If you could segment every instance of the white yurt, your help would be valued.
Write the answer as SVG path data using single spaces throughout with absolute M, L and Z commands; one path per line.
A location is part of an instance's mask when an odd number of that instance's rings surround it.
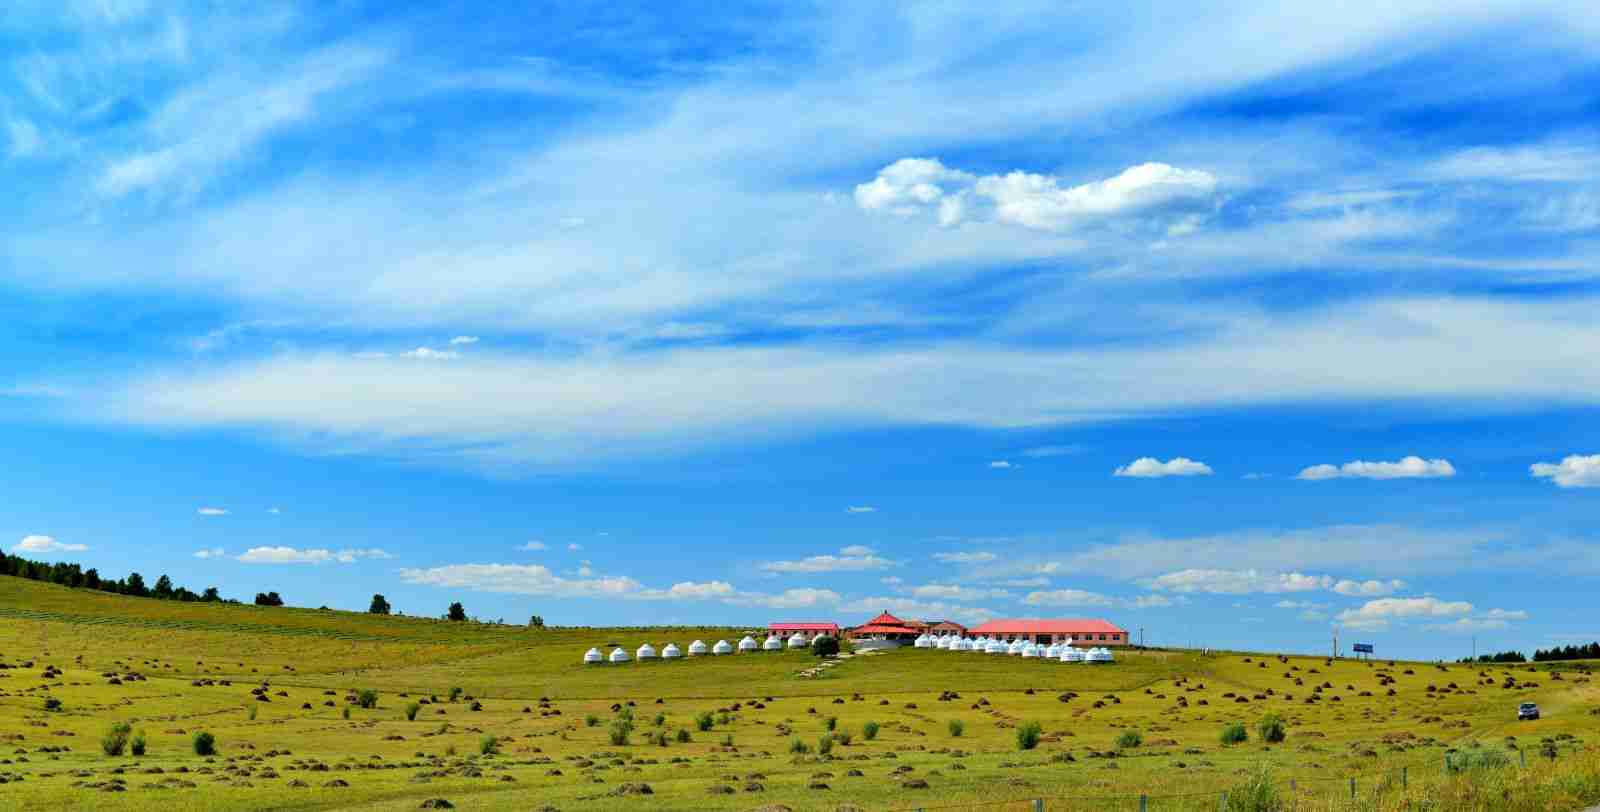
M 793 649 L 804 648 L 808 646 L 809 642 L 803 633 L 797 632 L 788 638 L 787 644 L 789 648 Z
M 1084 656 L 1084 661 L 1090 663 L 1109 663 L 1113 661 L 1113 657 L 1109 649 L 1101 647 L 1090 649 Z
M 719 640 L 712 649 L 713 655 L 729 655 L 734 653 L 734 646 L 725 640 Z
M 1012 641 L 1007 648 L 1007 654 L 1014 656 L 1021 655 L 1027 643 L 1027 642 L 1021 639 Z
M 587 664 L 599 664 L 604 662 L 604 656 L 598 648 L 591 648 L 584 654 L 584 662 Z
M 985 647 L 985 653 L 992 655 L 1002 655 L 1006 654 L 1009 648 L 1004 642 L 998 639 L 991 639 Z
M 688 649 L 688 655 L 692 657 L 706 655 L 709 651 L 707 645 L 702 641 L 697 639 L 691 643 Z
M 952 636 L 945 636 L 938 639 L 938 648 L 945 650 L 954 650 L 959 639 Z
M 738 644 L 738 650 L 740 653 L 760 651 L 760 647 L 757 641 L 751 636 L 746 635 Z
M 1058 643 L 1052 643 L 1041 653 L 1040 657 L 1051 659 L 1058 659 L 1060 654 L 1061 645 Z
M 924 633 L 918 636 L 914 641 L 914 648 L 928 648 L 931 646 L 932 642 L 928 635 Z
M 778 651 L 784 648 L 783 639 L 776 635 L 771 635 L 766 640 L 763 645 L 764 650 L 769 651 Z
M 664 659 L 674 659 L 681 658 L 683 654 L 680 648 L 674 643 L 669 643 L 661 650 L 661 657 Z
M 613 664 L 628 663 L 631 658 L 625 650 L 619 647 L 613 650 L 609 656 L 609 662 Z
M 972 639 L 962 638 L 959 642 L 960 650 L 966 652 L 973 651 L 976 645 L 976 641 Z
M 1082 650 L 1075 648 L 1070 645 L 1063 646 L 1062 652 L 1059 658 L 1061 662 L 1070 663 L 1080 663 L 1084 661 L 1084 654 Z
M 994 642 L 989 638 L 985 636 L 974 640 L 971 650 L 980 653 L 987 653 L 989 643 Z
M 1029 642 L 1023 646 L 1020 656 L 1024 658 L 1038 658 L 1040 647 L 1033 643 Z
M 635 656 L 636 660 L 651 660 L 657 658 L 657 650 L 647 642 L 639 647 L 636 651 Z

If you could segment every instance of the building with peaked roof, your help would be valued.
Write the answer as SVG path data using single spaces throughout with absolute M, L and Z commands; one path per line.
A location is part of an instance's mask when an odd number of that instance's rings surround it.
M 830 622 L 776 622 L 768 624 L 769 633 L 786 637 L 798 633 L 808 638 L 820 635 L 826 635 L 836 637 L 840 635 L 841 629 L 838 624 Z
M 963 636 L 968 632 L 966 627 L 949 620 L 940 620 L 927 623 L 925 631 L 929 634 L 937 637 L 950 636 Z
M 971 629 L 970 634 L 983 635 L 1008 641 L 1023 640 L 1035 643 L 1056 643 L 1071 639 L 1077 646 L 1124 646 L 1130 643 L 1126 630 L 1100 619 L 1006 619 L 986 622 Z
M 871 639 L 889 641 L 914 641 L 922 632 L 921 627 L 913 625 L 885 611 L 878 616 L 859 626 L 845 630 L 846 636 L 853 640 Z

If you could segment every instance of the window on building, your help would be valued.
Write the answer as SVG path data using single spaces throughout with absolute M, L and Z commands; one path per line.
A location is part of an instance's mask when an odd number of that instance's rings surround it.
M 1106 635 L 1102 633 L 1103 634 L 1099 634 L 1098 638 L 1101 642 L 1107 639 Z

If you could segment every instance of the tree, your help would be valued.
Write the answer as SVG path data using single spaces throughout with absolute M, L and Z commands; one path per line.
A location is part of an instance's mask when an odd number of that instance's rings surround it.
M 368 612 L 372 614 L 381 615 L 389 615 L 391 612 L 391 606 L 382 594 L 374 594 L 371 600 Z
M 283 601 L 277 592 L 273 591 L 266 593 L 257 593 L 254 600 L 255 605 L 276 607 L 283 606 Z
M 539 615 L 533 615 L 530 619 L 528 625 L 531 628 L 541 629 L 544 628 L 544 619 Z
M 459 602 L 454 602 L 448 607 L 447 619 L 451 621 L 465 621 L 467 617 L 463 605 Z
M 813 640 L 812 646 L 813 654 L 819 657 L 830 657 L 839 654 L 840 650 L 840 644 L 838 639 L 830 635 L 820 635 Z
M 173 584 L 171 580 L 167 575 L 163 574 L 158 579 L 155 585 L 153 593 L 156 598 L 169 598 L 173 596 L 174 592 Z
M 216 602 L 221 600 L 219 590 L 217 587 L 212 586 L 205 589 L 200 598 L 201 602 Z
M 141 575 L 136 572 L 132 572 L 127 578 L 123 590 L 124 594 L 142 597 L 149 596 L 149 591 Z

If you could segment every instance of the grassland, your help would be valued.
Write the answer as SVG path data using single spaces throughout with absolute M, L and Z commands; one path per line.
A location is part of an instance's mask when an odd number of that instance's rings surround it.
M 328 809 L 401 810 L 444 798 L 460 809 L 752 809 L 775 803 L 797 809 L 912 808 L 985 803 L 1026 810 L 1030 799 L 1048 798 L 1046 809 L 1136 809 L 1140 793 L 1156 809 L 1215 809 L 1225 790 L 1237 809 L 1249 783 L 1264 774 L 1281 799 L 1295 782 L 1297 809 L 1561 809 L 1600 799 L 1600 764 L 1588 743 L 1600 727 L 1600 692 L 1584 673 L 1510 668 L 1162 651 L 1128 652 L 1111 666 L 1074 666 L 976 654 L 908 650 L 845 660 L 816 678 L 799 677 L 816 660 L 796 651 L 595 668 L 579 664 L 589 646 L 737 637 L 741 629 L 524 629 L 320 611 L 162 602 L 82 592 L 0 576 L 0 799 L 0 809 Z M 100 738 L 119 721 L 144 734 L 149 749 L 142 755 L 105 756 Z M 1287 738 L 1264 743 L 1256 726 L 1269 713 L 1285 719 Z M 1520 701 L 1538 701 L 1546 718 L 1518 724 L 1513 715 Z M 216 755 L 196 756 L 190 741 L 202 729 L 216 737 Z M 1041 727 L 1037 749 L 1018 750 L 1018 731 L 1031 722 Z M 1220 732 L 1233 722 L 1244 723 L 1247 741 L 1225 746 Z M 611 741 L 617 718 L 633 718 L 627 745 Z M 374 708 L 352 702 L 364 688 L 378 692 Z M 1455 765 L 1489 765 L 1447 774 L 1446 758 Z

